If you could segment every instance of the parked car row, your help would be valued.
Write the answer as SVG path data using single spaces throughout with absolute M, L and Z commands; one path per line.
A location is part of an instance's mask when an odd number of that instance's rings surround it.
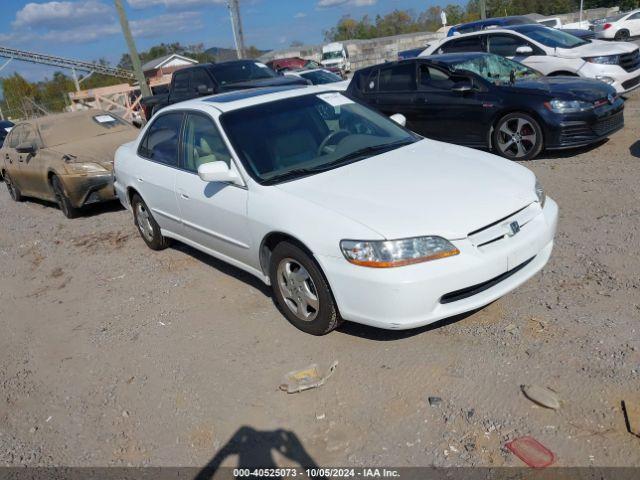
M 624 100 L 612 85 L 592 78 L 546 76 L 531 67 L 495 53 L 462 50 L 373 66 L 357 71 L 349 84 L 338 82 L 312 85 L 297 71 L 299 83 L 251 83 L 244 88 L 215 76 L 213 95 L 195 88 L 189 100 L 167 102 L 139 132 L 107 112 L 89 111 L 20 123 L 12 130 L 1 151 L 5 159 L 2 176 L 14 201 L 29 195 L 57 202 L 66 216 L 74 216 L 81 205 L 116 197 L 130 212 L 141 237 L 151 249 L 160 250 L 177 240 L 250 273 L 272 287 L 275 304 L 295 327 L 315 335 L 327 334 L 345 320 L 391 329 L 411 329 L 484 306 L 524 283 L 543 267 L 551 255 L 559 211 L 530 170 L 512 161 L 532 159 L 544 149 L 577 147 L 599 141 L 624 126 Z M 525 26 L 460 35 L 442 40 L 441 47 L 455 41 L 480 38 L 482 45 L 497 45 L 489 35 L 519 33 L 521 28 L 541 28 L 546 35 L 568 41 L 564 33 L 541 26 Z M 466 146 L 492 150 L 504 158 Z

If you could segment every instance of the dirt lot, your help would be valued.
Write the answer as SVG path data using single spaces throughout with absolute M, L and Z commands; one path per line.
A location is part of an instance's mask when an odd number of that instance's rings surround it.
M 562 210 L 554 255 L 545 270 L 521 288 L 480 311 L 421 330 L 396 333 L 349 324 L 320 339 L 296 331 L 275 308 L 267 289 L 247 274 L 179 245 L 159 253 L 148 250 L 135 231 L 130 214 L 114 205 L 91 210 L 86 217 L 67 221 L 56 208 L 35 201 L 13 204 L 4 188 L 0 195 L 0 465 L 203 465 L 210 461 L 230 465 L 315 463 L 322 465 L 523 465 L 502 446 L 517 436 L 532 435 L 556 453 L 559 466 L 640 466 L 640 439 L 627 433 L 619 401 L 640 401 L 640 93 L 627 103 L 627 126 L 607 143 L 581 151 L 547 155 L 526 165 L 533 169 Z M 338 359 L 337 371 L 322 388 L 289 396 L 277 389 L 285 372 L 316 362 L 324 368 Z M 519 385 L 533 383 L 555 389 L 564 402 L 558 411 L 539 408 L 522 396 Z M 430 407 L 427 397 L 441 397 L 441 403 Z

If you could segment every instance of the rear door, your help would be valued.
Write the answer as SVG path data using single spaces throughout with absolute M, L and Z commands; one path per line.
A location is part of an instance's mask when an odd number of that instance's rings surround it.
M 420 63 L 418 70 L 418 90 L 416 96 L 416 102 L 420 107 L 416 110 L 414 125 L 417 132 L 428 137 L 459 144 L 475 146 L 486 144 L 488 125 L 487 113 L 485 107 L 486 93 L 476 89 L 464 93 L 451 91 L 453 87 L 460 82 L 472 83 L 472 79 L 466 76 L 452 75 L 448 72 L 427 63 Z
M 154 218 L 161 228 L 176 233 L 180 233 L 181 225 L 178 202 L 175 193 L 175 183 L 180 161 L 180 154 L 179 143 L 184 113 L 179 111 L 161 112 L 154 117 L 139 146 L 137 154 L 137 161 L 131 165 L 134 187 L 138 191 L 149 208 L 153 213 Z
M 224 182 L 206 182 L 199 178 L 197 171 L 200 165 L 216 161 L 223 161 L 232 169 L 236 168 L 229 151 L 213 119 L 204 113 L 187 112 L 182 137 L 182 159 L 181 168 L 177 175 L 176 190 L 185 237 L 226 260 L 239 261 L 244 264 L 250 264 L 250 251 L 251 239 L 247 221 L 247 204 L 248 195 L 246 187 Z

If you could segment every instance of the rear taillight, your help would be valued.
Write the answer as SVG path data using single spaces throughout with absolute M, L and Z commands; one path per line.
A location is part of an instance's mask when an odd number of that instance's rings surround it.
M 603 26 L 603 30 L 604 30 L 608 29 L 612 27 L 612 24 L 608 23 L 607 23 Z

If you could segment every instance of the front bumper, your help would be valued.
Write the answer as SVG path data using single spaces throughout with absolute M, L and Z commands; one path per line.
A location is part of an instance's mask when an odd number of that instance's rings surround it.
M 86 175 L 62 175 L 61 178 L 67 195 L 73 206 L 78 208 L 90 204 L 114 200 L 116 197 L 113 182 L 113 176 L 111 172 L 106 174 Z
M 580 76 L 597 79 L 604 77 L 608 77 L 614 80 L 610 85 L 615 88 L 618 94 L 623 94 L 634 90 L 640 86 L 640 69 L 636 68 L 635 70 L 628 71 L 619 65 L 609 65 L 584 62 L 583 66 L 577 71 Z
M 398 268 L 380 269 L 362 267 L 351 264 L 342 257 L 316 256 L 326 275 L 342 317 L 347 320 L 387 329 L 408 329 L 422 326 L 484 306 L 511 291 L 529 279 L 546 264 L 551 254 L 555 232 L 557 227 L 558 207 L 552 199 L 548 198 L 543 210 L 536 204 L 539 213 L 523 226 L 518 234 L 477 248 L 469 238 L 453 242 L 461 253 L 453 257 Z
M 560 115 L 549 112 L 545 119 L 545 149 L 557 149 L 574 148 L 592 144 L 607 138 L 624 127 L 624 101 L 619 97 L 613 105 L 604 105 L 587 112 Z

